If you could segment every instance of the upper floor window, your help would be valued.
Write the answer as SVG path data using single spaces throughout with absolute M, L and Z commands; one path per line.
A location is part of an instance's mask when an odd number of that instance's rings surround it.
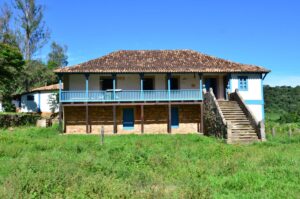
M 27 95 L 27 101 L 34 101 L 34 95 Z
M 248 89 L 248 77 L 246 76 L 239 76 L 238 79 L 238 89 L 241 91 L 247 91 Z

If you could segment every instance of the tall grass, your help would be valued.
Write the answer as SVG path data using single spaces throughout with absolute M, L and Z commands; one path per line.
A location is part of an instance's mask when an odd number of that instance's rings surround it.
M 44 129 L 28 128 L 17 128 L 13 131 L 5 130 L 0 133 L 0 198 L 138 198 L 297 198 L 300 194 L 300 136 L 296 135 L 291 138 L 279 136 L 274 138 L 270 137 L 268 142 L 249 145 L 227 145 L 216 139 L 193 134 L 189 135 L 143 135 L 109 136 L 105 137 L 105 144 L 101 146 L 99 136 L 75 135 L 59 135 L 55 128 Z

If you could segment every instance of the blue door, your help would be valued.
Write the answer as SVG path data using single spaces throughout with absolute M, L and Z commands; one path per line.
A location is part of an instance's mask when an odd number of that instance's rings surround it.
M 177 128 L 179 127 L 179 123 L 178 108 L 176 107 L 172 107 L 171 110 L 171 124 L 172 128 Z
M 123 111 L 123 127 L 124 129 L 128 129 L 129 130 L 134 128 L 134 109 L 132 108 L 124 108 Z

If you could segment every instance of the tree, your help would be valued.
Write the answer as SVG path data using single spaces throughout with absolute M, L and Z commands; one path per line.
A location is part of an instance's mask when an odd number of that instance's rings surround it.
M 3 43 L 9 44 L 14 46 L 18 46 L 17 43 L 15 34 L 10 27 L 10 25 L 12 14 L 11 8 L 7 5 L 9 4 L 5 4 L 1 7 L 0 12 L 0 42 Z
M 17 82 L 18 77 L 23 69 L 24 61 L 21 53 L 19 49 L 13 46 L 11 46 L 7 44 L 0 43 L 0 95 L 2 96 L 3 100 L 4 110 L 8 112 L 8 108 L 11 104 L 11 97 L 15 89 Z
M 48 68 L 42 61 L 38 60 L 30 60 L 32 61 L 27 61 L 25 66 L 26 70 L 24 70 L 21 74 L 18 82 L 18 86 L 16 89 L 16 93 L 21 93 L 26 91 L 30 91 L 31 88 L 43 86 L 51 84 L 57 83 L 57 77 L 53 72 L 53 71 Z
M 21 30 L 19 30 L 19 38 L 22 51 L 26 60 L 31 60 L 33 55 L 41 48 L 46 44 L 50 36 L 49 29 L 45 26 L 45 22 L 43 20 L 43 8 L 41 5 L 37 5 L 35 0 L 15 0 L 16 8 L 19 12 L 18 20 L 20 23 Z
M 67 46 L 61 46 L 55 42 L 54 41 L 51 45 L 51 51 L 48 55 L 48 60 L 47 64 L 49 69 L 55 69 L 59 67 L 63 67 L 67 65 L 68 63 L 67 58 L 68 60 L 68 56 L 66 54 L 67 50 Z

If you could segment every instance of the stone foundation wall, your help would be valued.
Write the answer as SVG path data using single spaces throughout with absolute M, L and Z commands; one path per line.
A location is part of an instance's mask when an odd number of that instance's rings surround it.
M 117 130 L 117 134 L 141 134 L 141 106 L 117 106 L 116 110 Z M 149 105 L 144 107 L 144 133 L 147 134 L 163 133 L 167 133 L 168 125 L 168 106 L 164 105 Z M 99 134 L 100 132 L 101 126 L 104 126 L 105 134 L 113 134 L 113 106 L 88 106 L 89 118 L 89 123 L 88 127 L 91 134 Z M 195 133 L 199 131 L 200 127 L 200 105 L 172 105 L 172 107 L 178 107 L 179 113 L 179 128 L 172 128 L 172 133 Z M 85 106 L 79 107 L 64 107 L 65 133 L 80 134 L 86 133 L 86 117 L 85 119 L 86 108 Z M 134 127 L 132 130 L 124 130 L 122 122 L 123 118 L 123 108 L 130 108 L 134 108 L 134 120 L 135 118 Z

